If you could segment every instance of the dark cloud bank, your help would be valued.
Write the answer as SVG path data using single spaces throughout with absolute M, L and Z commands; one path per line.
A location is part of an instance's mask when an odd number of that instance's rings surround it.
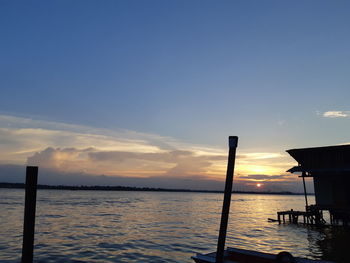
M 209 179 L 198 176 L 175 177 L 167 176 L 156 176 L 147 178 L 137 177 L 108 176 L 102 175 L 92 175 L 81 173 L 65 173 L 43 168 L 39 168 L 39 175 L 38 184 L 56 185 L 85 185 L 89 186 L 93 185 L 108 186 L 120 186 L 143 187 L 157 188 L 176 189 L 207 190 L 224 190 L 224 182 Z M 25 166 L 17 165 L 0 165 L 0 182 L 19 183 L 25 183 Z M 302 184 L 301 180 L 296 181 L 292 180 L 286 180 L 278 182 L 268 181 L 263 182 L 264 188 L 260 191 L 270 191 L 274 192 L 284 191 L 288 191 L 300 193 L 303 192 Z M 252 191 L 257 190 L 255 186 L 257 183 L 236 178 L 234 185 L 234 190 L 245 191 Z M 312 181 L 308 181 L 307 186 L 308 192 L 313 192 L 313 186 Z M 268 178 L 265 175 L 252 175 L 252 179 L 259 179 Z M 281 174 L 280 179 L 286 179 L 286 176 L 282 175 Z
M 158 177 L 156 176 L 147 178 L 137 177 L 108 176 L 102 175 L 90 175 L 82 173 L 65 173 L 48 169 L 39 169 L 38 184 L 59 185 L 80 185 L 123 186 L 159 188 L 178 189 L 209 190 L 222 190 L 224 186 L 223 182 L 193 177 Z M 25 182 L 25 166 L 15 165 L 0 165 L 0 182 L 21 183 Z

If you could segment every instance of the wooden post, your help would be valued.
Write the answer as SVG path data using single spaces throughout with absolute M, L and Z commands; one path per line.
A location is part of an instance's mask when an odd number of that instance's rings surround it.
M 23 235 L 22 258 L 21 263 L 32 263 L 33 261 L 34 237 L 35 221 L 36 199 L 37 187 L 38 167 L 32 166 L 27 166 L 26 171 L 26 177 L 25 198 L 24 221 Z
M 333 216 L 331 212 L 330 215 L 330 222 L 332 226 L 334 224 L 333 220 Z
M 306 205 L 306 210 L 308 206 L 308 202 L 306 189 L 305 180 L 306 173 L 304 170 L 302 173 L 303 185 L 304 189 L 304 193 Z
M 225 186 L 225 190 L 223 204 L 221 220 L 220 228 L 217 247 L 216 258 L 216 263 L 223 263 L 225 243 L 226 238 L 228 221 L 230 206 L 232 191 L 233 179 L 234 173 L 235 159 L 236 151 L 238 140 L 238 136 L 229 136 L 229 154 L 228 159 L 226 179 Z

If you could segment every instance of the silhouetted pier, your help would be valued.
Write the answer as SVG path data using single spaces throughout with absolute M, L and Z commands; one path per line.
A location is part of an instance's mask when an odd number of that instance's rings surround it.
M 320 211 L 316 209 L 308 209 L 308 211 L 295 211 L 292 209 L 290 210 L 277 212 L 277 219 L 280 224 L 283 223 L 281 222 L 286 223 L 286 215 L 289 222 L 290 223 L 296 224 L 301 223 L 309 225 L 322 225 L 326 223 L 326 221 L 324 220 L 322 211 Z M 302 222 L 299 222 L 299 219 L 302 219 Z

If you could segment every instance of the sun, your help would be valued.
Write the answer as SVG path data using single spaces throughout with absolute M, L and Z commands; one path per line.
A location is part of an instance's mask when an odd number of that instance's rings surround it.
M 257 183 L 256 185 L 259 189 L 262 185 L 261 183 Z

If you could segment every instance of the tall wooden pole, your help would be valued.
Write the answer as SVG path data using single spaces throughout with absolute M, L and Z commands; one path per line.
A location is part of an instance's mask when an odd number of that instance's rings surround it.
M 229 215 L 231 198 L 234 172 L 235 160 L 236 151 L 238 140 L 238 136 L 229 136 L 229 150 L 227 170 L 225 186 L 225 190 L 223 204 L 221 220 L 216 256 L 216 263 L 223 263 L 225 243 L 227 231 L 228 219 Z
M 306 210 L 308 206 L 308 202 L 306 189 L 305 180 L 306 173 L 304 170 L 302 173 L 303 185 L 304 189 L 304 193 L 306 205 Z
M 37 187 L 38 167 L 34 166 L 27 166 L 26 171 L 25 199 L 24 220 L 23 237 L 22 256 L 21 263 L 32 263 L 33 261 L 34 238 L 35 222 L 36 200 Z

